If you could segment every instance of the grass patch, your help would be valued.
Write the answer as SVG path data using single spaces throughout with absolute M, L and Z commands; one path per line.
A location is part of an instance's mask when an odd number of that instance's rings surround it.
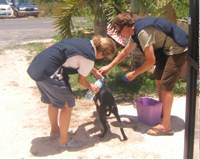
M 31 52 L 29 53 L 34 53 L 33 56 L 34 56 L 42 51 L 46 48 L 48 48 L 51 44 L 52 46 L 53 42 L 45 43 L 37 42 L 33 42 L 35 43 L 29 43 L 24 45 L 24 48 L 29 50 Z
M 38 54 L 46 48 L 53 44 L 53 42 L 46 43 L 38 42 L 32 42 L 34 43 L 23 44 L 25 45 L 16 46 L 16 48 L 22 48 L 28 50 L 29 54 L 27 56 L 26 54 L 26 59 L 29 61 Z

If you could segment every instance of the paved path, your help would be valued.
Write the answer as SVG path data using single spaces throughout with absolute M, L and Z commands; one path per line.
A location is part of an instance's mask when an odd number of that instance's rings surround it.
M 53 20 L 54 19 L 48 18 L 38 18 L 29 17 L 25 18 L 7 19 L 0 19 L 0 47 L 6 47 L 18 44 L 23 42 L 26 41 L 38 40 L 49 39 L 53 38 L 56 34 L 56 31 L 54 27 Z

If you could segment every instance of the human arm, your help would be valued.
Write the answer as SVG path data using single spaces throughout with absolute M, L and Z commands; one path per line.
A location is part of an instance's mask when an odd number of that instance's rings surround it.
M 89 83 L 86 77 L 81 75 L 79 75 L 79 83 L 84 87 L 90 90 L 95 93 L 96 93 L 100 90 L 99 89 L 95 84 Z
M 91 72 L 95 77 L 97 79 L 102 79 L 103 77 L 103 75 L 94 67 Z
M 65 62 L 63 66 L 66 67 L 75 68 L 75 69 L 77 68 L 79 83 L 84 87 L 91 90 L 96 93 L 97 90 L 98 92 L 97 86 L 94 86 L 94 84 L 90 84 L 87 79 L 87 77 L 90 73 L 94 67 L 94 62 L 82 56 L 78 55 L 71 57 Z
M 155 63 L 155 61 L 154 50 L 153 45 L 151 45 L 149 46 L 144 49 L 145 61 L 143 65 L 132 71 L 127 73 L 126 76 L 126 78 L 130 81 L 134 79 L 139 75 L 147 71 L 152 68 Z
M 130 72 L 125 75 L 126 79 L 130 81 L 134 79 L 139 75 L 151 69 L 155 63 L 154 48 L 156 41 L 155 35 L 155 31 L 154 28 L 150 27 L 148 28 L 146 28 L 140 31 L 138 35 L 138 41 L 139 39 L 140 46 L 143 51 L 145 60 L 142 66 L 141 66 Z
M 118 54 L 113 60 L 110 64 L 107 65 L 100 68 L 99 71 L 101 74 L 105 74 L 110 70 L 116 65 L 123 61 L 131 52 L 131 51 L 135 49 L 136 45 L 136 44 L 130 41 L 129 41 L 125 48 L 120 52 Z

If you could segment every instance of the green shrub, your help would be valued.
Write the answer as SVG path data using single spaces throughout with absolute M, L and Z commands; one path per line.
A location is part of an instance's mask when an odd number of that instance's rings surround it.
M 178 80 L 174 88 L 174 93 L 177 95 L 186 95 L 186 87 L 187 83 L 183 80 Z

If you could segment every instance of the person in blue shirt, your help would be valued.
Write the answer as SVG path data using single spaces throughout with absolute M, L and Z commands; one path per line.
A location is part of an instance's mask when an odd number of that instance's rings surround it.
M 91 83 L 87 80 L 87 76 L 92 73 L 99 79 L 102 75 L 94 67 L 96 59 L 102 59 L 108 57 L 115 52 L 116 48 L 115 44 L 112 39 L 98 35 L 97 35 L 92 38 L 92 40 L 80 38 L 65 39 L 51 46 L 40 53 L 33 59 L 27 71 L 31 78 L 36 81 L 37 86 L 41 94 L 41 101 L 48 104 L 48 114 L 51 126 L 50 136 L 55 137 L 60 136 L 59 143 L 64 146 L 71 146 L 68 136 L 68 131 L 72 109 L 75 105 L 75 98 L 72 92 L 71 87 L 69 83 L 69 74 L 79 74 L 79 83 L 86 88 L 96 93 L 100 90 L 96 85 Z

